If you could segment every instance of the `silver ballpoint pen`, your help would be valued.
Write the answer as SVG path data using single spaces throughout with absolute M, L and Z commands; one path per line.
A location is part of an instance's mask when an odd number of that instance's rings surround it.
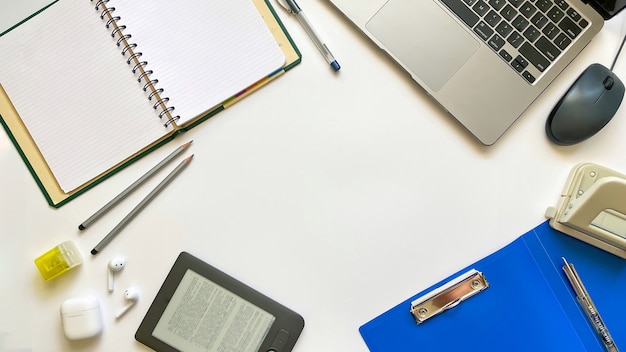
M 279 3 L 288 11 L 294 14 L 318 49 L 322 54 L 326 60 L 335 71 L 337 71 L 341 68 L 339 64 L 330 51 L 327 46 L 321 39 L 320 37 L 314 29 L 306 16 L 295 0 L 279 0 Z
M 607 351 L 614 352 L 618 352 L 618 349 L 606 326 L 581 280 L 573 265 L 564 258 L 562 258 L 564 265 L 562 268 L 574 291 L 578 302 L 596 332 L 599 336 L 602 343 Z

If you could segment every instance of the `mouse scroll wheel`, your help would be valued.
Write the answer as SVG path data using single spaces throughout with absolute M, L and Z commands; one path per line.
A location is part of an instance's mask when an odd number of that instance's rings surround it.
M 608 90 L 612 89 L 612 88 L 614 84 L 614 80 L 611 76 L 607 76 L 603 82 L 604 87 Z

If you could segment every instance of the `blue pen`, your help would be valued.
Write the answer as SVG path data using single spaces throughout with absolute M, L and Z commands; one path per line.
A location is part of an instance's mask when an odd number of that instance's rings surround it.
M 330 51 L 327 46 L 321 39 L 317 33 L 314 29 L 302 10 L 297 3 L 293 0 L 286 0 L 280 1 L 278 2 L 288 11 L 294 14 L 305 30 L 311 39 L 333 69 L 333 70 L 338 71 L 340 68 L 340 66 Z M 283 2 L 286 2 L 287 7 Z

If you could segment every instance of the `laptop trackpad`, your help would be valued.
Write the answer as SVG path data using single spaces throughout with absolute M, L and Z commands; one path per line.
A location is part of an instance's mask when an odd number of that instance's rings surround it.
M 389 0 L 368 22 L 365 27 L 402 63 L 416 76 L 426 84 L 434 91 L 439 91 L 444 85 L 473 54 L 480 46 L 479 42 L 468 33 L 433 0 Z

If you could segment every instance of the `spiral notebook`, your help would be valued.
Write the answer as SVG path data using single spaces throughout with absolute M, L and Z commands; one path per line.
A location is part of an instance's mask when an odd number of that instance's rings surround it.
M 300 62 L 300 53 L 267 0 L 233 0 L 229 1 L 163 0 L 60 0 L 0 37 L 0 114 L 3 125 L 43 192 L 50 205 L 58 207 L 142 156 L 173 139 L 176 135 L 195 126 L 279 76 Z

